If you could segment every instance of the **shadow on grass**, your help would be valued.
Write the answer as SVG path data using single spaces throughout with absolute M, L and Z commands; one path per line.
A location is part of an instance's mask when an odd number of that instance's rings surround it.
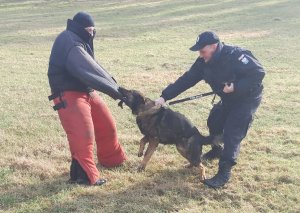
M 113 184 L 114 180 L 109 181 L 107 186 L 97 187 L 90 187 L 72 186 L 65 184 L 65 180 L 58 179 L 57 181 L 50 182 L 45 185 L 39 185 L 31 188 L 39 188 L 42 193 L 38 193 L 29 199 L 33 200 L 37 197 L 43 196 L 47 197 L 56 196 L 53 194 L 59 194 L 63 191 L 67 191 L 71 192 L 73 188 L 76 192 L 72 192 L 72 199 L 64 199 L 58 202 L 51 201 L 53 205 L 43 208 L 47 212 L 69 212 L 71 211 L 80 212 L 166 212 L 177 211 L 191 207 L 195 205 L 203 210 L 206 208 L 212 209 L 212 207 L 207 205 L 213 201 L 236 200 L 230 203 L 238 206 L 238 196 L 227 191 L 218 191 L 208 188 L 200 183 L 196 170 L 182 169 L 177 169 L 173 170 L 164 170 L 152 175 L 150 171 L 144 171 L 144 176 L 142 181 L 135 181 L 127 186 L 116 190 L 107 189 L 109 184 Z M 48 192 L 49 188 L 53 190 Z
M 221 198 L 224 193 L 209 189 L 200 183 L 199 176 L 195 174 L 195 170 L 183 169 L 177 170 L 164 170 L 152 175 L 150 171 L 145 171 L 143 175 L 143 181 L 138 182 L 134 181 L 128 187 L 124 187 L 117 190 L 107 189 L 110 184 L 114 184 L 114 180 L 109 181 L 107 186 L 95 187 L 85 187 L 67 184 L 67 173 L 52 180 L 29 185 L 13 187 L 0 194 L 1 209 L 9 211 L 19 210 L 24 211 L 36 211 L 36 210 L 48 212 L 68 212 L 73 211 L 80 212 L 84 211 L 111 212 L 154 212 L 177 211 L 188 206 L 189 202 L 193 202 L 200 206 L 207 204 L 209 198 L 217 199 Z
M 17 185 L 9 184 L 2 188 L 0 194 L 0 204 L 1 210 L 9 210 L 16 207 L 27 203 L 31 203 L 36 201 L 45 197 L 50 197 L 59 193 L 63 191 L 70 191 L 73 186 L 66 184 L 66 174 L 54 178 L 49 181 L 44 181 L 37 184 L 21 185 Z

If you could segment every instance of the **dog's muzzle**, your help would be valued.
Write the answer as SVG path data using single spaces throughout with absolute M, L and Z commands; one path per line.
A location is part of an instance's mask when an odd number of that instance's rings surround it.
M 123 109 L 123 104 L 125 103 L 126 105 L 126 97 L 122 97 L 122 98 L 118 104 L 119 107 Z

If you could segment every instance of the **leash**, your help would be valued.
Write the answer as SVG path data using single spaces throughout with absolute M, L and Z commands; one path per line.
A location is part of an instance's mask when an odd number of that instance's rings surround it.
M 210 92 L 204 93 L 189 97 L 181 99 L 180 99 L 173 101 L 169 102 L 168 106 L 169 105 L 172 105 L 188 101 L 201 98 L 206 96 L 215 95 L 213 99 L 213 101 L 214 101 L 216 94 L 216 92 L 212 91 Z

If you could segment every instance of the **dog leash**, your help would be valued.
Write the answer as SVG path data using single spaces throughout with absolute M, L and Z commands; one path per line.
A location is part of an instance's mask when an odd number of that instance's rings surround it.
M 188 97 L 186 98 L 180 99 L 173 101 L 169 102 L 168 105 L 172 105 L 188 101 L 201 98 L 207 96 L 214 95 L 214 97 L 212 101 L 213 104 L 214 101 L 216 96 L 216 92 L 212 91 L 210 92 L 204 93 L 193 96 Z

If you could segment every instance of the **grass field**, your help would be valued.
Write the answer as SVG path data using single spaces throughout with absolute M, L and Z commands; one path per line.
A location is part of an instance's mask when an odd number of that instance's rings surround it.
M 139 1 L 135 0 L 119 1 L 81 1 L 77 0 L 59 1 L 37 1 L 0 0 L 0 182 L 0 212 L 300 212 L 300 70 L 300 0 L 241 0 L 227 0 L 223 1 L 209 0 L 175 0 Z M 122 86 L 140 90 L 152 99 L 157 98 L 163 88 L 173 81 L 191 66 L 197 55 L 187 49 L 193 44 L 199 32 L 207 30 L 215 30 L 223 41 L 250 49 L 260 60 L 266 68 L 264 99 L 251 130 L 243 143 L 238 165 L 234 169 L 231 183 L 223 190 L 212 190 L 201 184 L 196 170 L 184 169 L 185 160 L 178 154 L 174 147 L 160 146 L 143 174 L 135 171 L 140 160 L 137 156 L 138 144 L 141 135 L 128 108 L 120 109 L 115 102 L 103 95 L 117 121 L 119 138 L 129 157 L 128 162 L 122 167 L 110 170 L 99 167 L 102 176 L 108 179 L 108 183 L 102 187 L 84 187 L 65 184 L 69 174 L 70 156 L 66 137 L 56 114 L 47 99 L 49 92 L 47 73 L 49 54 L 56 35 L 65 29 L 67 18 L 71 18 L 76 12 L 83 10 L 89 12 L 95 17 L 97 30 L 95 42 L 96 57 L 113 75 Z M 211 107 L 209 98 L 173 106 L 172 109 L 182 112 L 194 122 L 204 134 L 207 134 L 206 120 Z M 201 83 L 179 97 L 211 90 L 207 85 Z M 217 161 L 206 164 L 208 176 L 215 175 L 217 167 Z

